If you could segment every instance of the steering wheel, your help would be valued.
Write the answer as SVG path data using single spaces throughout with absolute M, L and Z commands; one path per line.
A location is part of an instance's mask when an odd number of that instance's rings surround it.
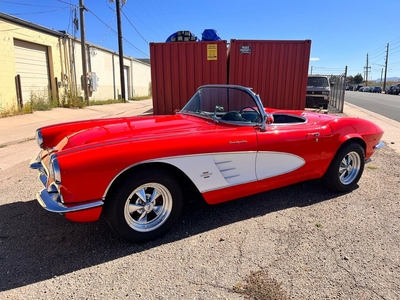
M 260 120 L 260 114 L 257 109 L 253 108 L 255 107 L 245 106 L 247 107 L 243 107 L 240 111 L 239 113 L 242 115 L 243 111 L 247 109 L 249 109 L 255 112 L 256 112 L 257 116 L 257 117 L 252 120 L 249 121 L 254 122 L 255 122 L 259 120 Z

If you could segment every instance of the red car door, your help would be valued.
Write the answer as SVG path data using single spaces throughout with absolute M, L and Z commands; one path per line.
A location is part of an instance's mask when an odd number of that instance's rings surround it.
M 260 180 L 286 174 L 295 175 L 310 171 L 316 168 L 320 158 L 321 152 L 321 129 L 319 125 L 310 125 L 306 123 L 304 124 L 286 124 L 267 126 L 267 130 L 263 132 L 258 131 L 257 135 L 258 145 L 256 163 L 256 172 L 258 180 Z

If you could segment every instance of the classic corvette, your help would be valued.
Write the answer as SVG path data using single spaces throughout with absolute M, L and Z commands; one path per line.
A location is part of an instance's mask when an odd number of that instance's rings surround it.
M 140 116 L 80 121 L 47 126 L 37 130 L 36 139 L 41 149 L 39 155 L 31 161 L 30 167 L 39 170 L 39 177 L 45 188 L 37 194 L 37 200 L 47 210 L 65 215 L 67 219 L 80 222 L 95 221 L 103 214 L 114 232 L 128 241 L 139 242 L 153 239 L 164 234 L 176 223 L 189 192 L 195 192 L 209 204 L 215 204 L 311 179 L 321 178 L 321 182 L 330 189 L 341 192 L 351 191 L 357 184 L 364 170 L 364 165 L 376 150 L 383 146 L 381 139 L 383 132 L 381 128 L 369 121 L 357 118 L 344 117 L 299 110 L 281 110 L 265 108 L 258 95 L 248 88 L 232 85 L 206 85 L 200 87 L 184 107 L 174 115 L 156 116 Z

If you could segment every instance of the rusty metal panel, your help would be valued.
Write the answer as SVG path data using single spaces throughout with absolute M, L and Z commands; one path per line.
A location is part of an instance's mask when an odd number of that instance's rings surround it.
M 153 112 L 155 115 L 164 114 L 173 114 L 175 109 L 181 109 L 195 92 L 199 86 L 206 84 L 227 84 L 227 41 L 185 42 L 163 43 L 150 43 L 150 57 L 152 88 Z
M 229 71 L 229 84 L 236 84 L 253 88 L 254 92 L 259 94 L 263 102 L 264 106 L 282 109 L 304 109 L 306 100 L 306 91 L 311 44 L 311 40 L 292 41 L 276 40 L 231 40 L 228 51 Z

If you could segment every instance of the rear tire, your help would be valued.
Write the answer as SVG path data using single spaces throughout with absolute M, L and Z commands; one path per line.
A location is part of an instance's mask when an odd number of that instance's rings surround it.
M 349 144 L 345 145 L 339 149 L 332 161 L 328 169 L 322 179 L 324 185 L 332 190 L 340 192 L 347 192 L 353 190 L 356 185 L 360 179 L 364 169 L 365 161 L 365 156 L 364 149 L 358 144 L 353 142 Z
M 126 240 L 132 242 L 142 242 L 157 238 L 164 234 L 177 222 L 181 212 L 183 203 L 181 188 L 171 174 L 163 170 L 152 169 L 139 172 L 126 178 L 117 185 L 107 197 L 105 204 L 105 216 L 110 226 L 117 235 Z

